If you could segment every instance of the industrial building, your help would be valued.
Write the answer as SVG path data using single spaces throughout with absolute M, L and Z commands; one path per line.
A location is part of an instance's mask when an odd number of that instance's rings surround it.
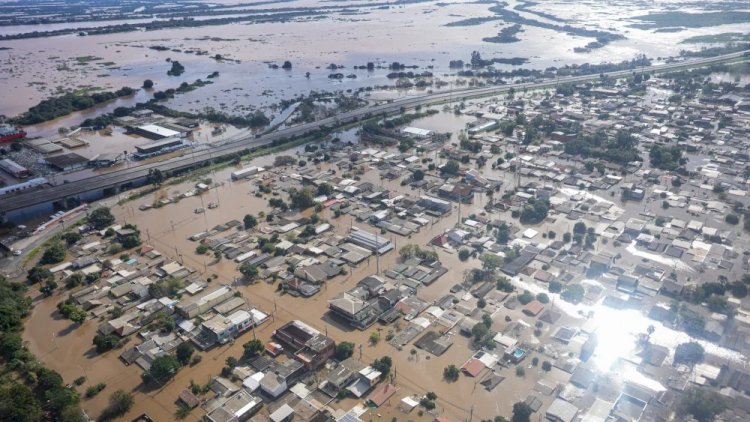
M 141 146 L 136 146 L 136 153 L 133 155 L 136 160 L 144 159 L 163 154 L 187 147 L 187 146 L 181 139 L 172 137 L 149 144 Z
M 63 154 L 45 158 L 48 165 L 59 171 L 70 171 L 84 168 L 88 166 L 88 159 L 78 154 L 72 153 L 66 153 L 68 154 Z
M 243 179 L 248 177 L 259 173 L 264 171 L 265 169 L 261 167 L 254 166 L 250 166 L 233 172 L 231 174 L 231 179 L 236 181 L 237 180 Z
M 178 131 L 153 124 L 141 125 L 143 126 L 129 127 L 127 128 L 129 132 L 135 134 L 154 140 L 159 140 L 167 138 L 184 136 L 184 134 Z

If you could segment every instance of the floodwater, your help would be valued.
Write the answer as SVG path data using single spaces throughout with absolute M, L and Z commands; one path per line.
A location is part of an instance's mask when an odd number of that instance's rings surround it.
M 361 6 L 360 14 L 352 15 L 341 9 L 329 13 L 320 19 L 304 19 L 281 23 L 238 24 L 78 37 L 74 35 L 0 42 L 0 46 L 9 49 L 0 51 L 0 83 L 5 89 L 5 101 L 0 101 L 0 114 L 17 115 L 43 99 L 67 90 L 99 88 L 110 91 L 124 86 L 139 87 L 145 78 L 153 80 L 157 89 L 175 88 L 183 81 L 191 82 L 218 70 L 221 75 L 214 84 L 168 100 L 166 104 L 179 110 L 194 111 L 212 107 L 233 114 L 244 114 L 254 108 L 261 108 L 272 114 L 280 112 L 275 107 L 280 100 L 315 91 L 346 91 L 378 85 L 392 85 L 396 81 L 385 78 L 391 70 L 377 69 L 371 72 L 352 68 L 371 61 L 384 67 L 394 61 L 418 66 L 417 71 L 431 70 L 438 79 L 455 72 L 448 68 L 448 60 L 461 59 L 468 62 L 471 51 L 477 50 L 485 57 L 525 57 L 531 61 L 523 67 L 541 68 L 588 62 L 619 61 L 644 53 L 651 57 L 665 57 L 696 46 L 678 43 L 689 36 L 744 30 L 742 25 L 727 25 L 654 35 L 652 31 L 629 28 L 627 17 L 644 12 L 644 4 L 589 2 L 573 7 L 568 3 L 546 2 L 532 8 L 569 20 L 572 25 L 618 31 L 628 38 L 588 53 L 575 53 L 572 48 L 586 45 L 591 39 L 526 25 L 518 35 L 520 42 L 505 44 L 484 43 L 481 38 L 494 35 L 508 23 L 493 20 L 479 25 L 448 27 L 444 24 L 468 18 L 492 16 L 487 4 L 458 2 L 447 4 L 420 3 L 378 9 Z M 167 77 L 168 59 L 179 60 L 187 71 L 179 77 Z M 356 75 L 356 79 L 331 80 L 326 66 L 332 63 L 345 67 L 337 71 L 347 75 Z M 285 59 L 292 62 L 293 70 L 270 69 L 268 63 L 281 64 Z M 278 7 L 332 5 L 323 2 L 302 1 Z M 136 99 L 120 99 L 117 105 L 131 105 L 149 95 L 140 92 Z M 181 51 L 156 51 L 147 48 L 156 44 Z M 544 21 L 542 17 L 519 11 L 522 16 Z M 79 123 L 84 117 L 62 123 L 69 126 Z M 212 58 L 216 53 L 231 60 L 216 61 Z M 107 105 L 96 111 L 109 111 L 112 107 Z M 667 6 L 648 4 L 654 10 Z M 335 3 L 342 7 L 359 3 Z M 201 56 L 186 51 L 208 52 Z M 498 64 L 498 68 L 509 69 L 514 67 Z M 2 30 L 15 32 L 17 26 Z M 519 4 L 511 0 L 509 8 Z M 37 31 L 46 27 L 33 25 Z

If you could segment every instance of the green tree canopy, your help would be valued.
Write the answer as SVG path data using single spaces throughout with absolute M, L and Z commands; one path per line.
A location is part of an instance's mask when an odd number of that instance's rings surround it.
M 345 341 L 338 344 L 337 343 L 335 356 L 340 362 L 352 356 L 355 348 L 355 343 Z
M 180 363 L 175 356 L 169 355 L 165 355 L 155 358 L 148 371 L 143 374 L 144 381 L 151 383 L 156 383 L 162 385 L 173 378 L 181 367 Z
M 54 241 L 45 250 L 40 261 L 41 264 L 53 264 L 61 262 L 65 259 L 66 254 L 66 250 L 62 243 Z
M 249 357 L 256 356 L 264 350 L 264 346 L 261 340 L 257 339 L 253 339 L 243 344 L 244 356 Z
M 725 400 L 717 393 L 697 387 L 691 387 L 683 393 L 682 397 L 677 407 L 677 413 L 682 416 L 691 415 L 699 422 L 711 422 L 715 420 L 715 417 L 724 412 L 727 406 Z
M 115 219 L 111 212 L 109 208 L 104 207 L 100 207 L 91 212 L 88 218 L 88 222 L 93 228 L 97 230 L 101 230 L 107 227 L 112 225 L 115 221 Z
M 513 405 L 513 413 L 511 421 L 514 422 L 530 422 L 530 417 L 533 412 L 532 408 L 524 402 L 518 402 Z

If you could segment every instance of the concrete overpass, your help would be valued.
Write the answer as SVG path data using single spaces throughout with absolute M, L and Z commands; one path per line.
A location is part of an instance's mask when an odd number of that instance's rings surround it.
M 584 82 L 598 79 L 601 75 L 585 75 L 568 77 L 540 82 L 503 85 L 478 88 L 460 89 L 397 100 L 389 103 L 366 107 L 317 121 L 279 130 L 257 137 L 251 134 L 227 141 L 222 144 L 164 161 L 140 165 L 62 184 L 36 191 L 26 191 L 0 197 L 0 215 L 11 220 L 19 220 L 50 210 L 53 203 L 71 198 L 78 198 L 84 201 L 101 197 L 106 189 L 117 191 L 123 186 L 144 181 L 151 169 L 158 169 L 163 172 L 173 172 L 200 166 L 211 160 L 248 149 L 255 149 L 272 144 L 276 141 L 298 137 L 323 128 L 333 128 L 362 119 L 377 115 L 398 113 L 403 109 L 495 95 L 505 93 L 512 88 L 516 90 L 543 88 L 558 84 Z M 644 73 L 655 73 L 674 70 L 681 68 L 699 67 L 742 57 L 750 52 L 750 50 L 708 58 L 703 58 L 642 68 Z M 604 73 L 610 77 L 625 77 L 641 70 L 631 69 Z

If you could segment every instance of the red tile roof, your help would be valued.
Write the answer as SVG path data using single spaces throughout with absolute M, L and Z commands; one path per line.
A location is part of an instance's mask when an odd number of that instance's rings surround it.
M 484 368 L 484 364 L 480 361 L 478 359 L 472 358 L 463 365 L 461 369 L 465 374 L 473 377 L 477 377 L 481 372 Z

